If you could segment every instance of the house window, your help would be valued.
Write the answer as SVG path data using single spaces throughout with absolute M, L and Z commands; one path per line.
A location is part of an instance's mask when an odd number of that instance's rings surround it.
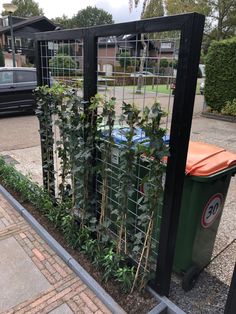
M 1 71 L 0 74 L 0 84 L 13 84 L 13 71 Z
M 104 64 L 103 67 L 103 71 L 105 72 L 106 76 L 111 76 L 113 72 L 113 66 L 110 64 Z
M 171 42 L 162 42 L 161 45 L 161 49 L 171 49 L 171 44 L 172 46 Z
M 17 48 L 21 48 L 22 44 L 21 46 L 21 38 L 15 38 L 15 47 Z M 11 49 L 12 46 L 11 41 L 11 37 L 9 37 L 7 38 L 8 44 L 8 45 Z
M 6 17 L 2 17 L 2 21 L 3 27 L 5 27 L 9 26 L 9 20 L 8 16 L 4 16 Z
M 31 82 L 36 82 L 37 78 L 36 77 L 36 72 L 32 71 L 15 71 L 15 81 L 16 83 Z
M 130 49 L 123 48 L 119 48 L 119 53 L 130 53 Z

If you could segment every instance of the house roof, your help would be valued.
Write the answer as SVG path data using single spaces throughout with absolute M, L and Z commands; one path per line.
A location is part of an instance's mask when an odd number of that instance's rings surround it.
M 13 29 L 14 30 L 15 30 L 31 25 L 36 23 L 39 22 L 43 21 L 43 20 L 55 27 L 56 27 L 56 24 L 55 24 L 46 17 L 44 16 L 35 16 L 26 19 L 20 22 L 16 23 L 12 25 Z M 10 27 L 8 26 L 6 27 L 0 28 L 0 33 L 4 33 L 10 31 Z

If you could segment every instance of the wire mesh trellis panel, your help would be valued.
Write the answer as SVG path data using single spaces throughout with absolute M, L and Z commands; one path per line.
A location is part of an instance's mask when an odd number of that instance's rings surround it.
M 122 238 L 120 246 L 125 253 L 134 260 L 135 264 L 152 271 L 156 270 L 154 275 L 155 287 L 159 293 L 168 295 L 174 254 L 174 248 L 177 230 L 186 159 L 191 123 L 202 34 L 204 22 L 204 17 L 196 13 L 106 26 L 44 33 L 36 35 L 38 56 L 38 71 L 39 85 L 52 84 L 56 81 L 74 87 L 76 95 L 84 100 L 84 113 L 89 115 L 88 104 L 97 91 L 103 95 L 103 104 L 108 103 L 113 96 L 115 104 L 112 129 L 107 130 L 108 124 L 104 120 L 97 126 L 100 130 L 100 152 L 93 155 L 90 163 L 100 165 L 100 170 L 93 178 L 91 194 L 96 200 L 97 217 L 101 216 L 104 202 L 104 187 L 106 191 L 106 202 L 109 233 L 116 239 Z M 170 154 L 167 164 L 166 176 L 161 175 L 159 186 L 163 187 L 163 206 L 158 207 L 152 217 L 149 216 L 145 225 L 140 224 L 139 219 L 143 213 L 141 209 L 146 195 L 153 185 L 147 179 L 153 177 L 152 163 L 140 152 L 132 154 L 139 142 L 146 142 L 146 134 L 140 130 L 140 118 L 132 125 L 126 111 L 135 104 L 140 116 L 158 102 L 167 114 L 160 120 L 160 128 L 165 129 L 170 137 Z M 58 117 L 52 116 L 52 127 L 53 139 L 50 144 L 54 147 L 49 161 L 43 159 L 44 183 L 54 184 L 54 191 L 58 192 L 62 177 L 59 166 L 60 159 L 55 151 L 56 141 L 60 139 L 60 133 L 55 121 Z M 151 250 L 150 259 L 147 264 L 145 258 L 140 262 L 144 254 L 142 250 L 135 254 L 135 235 L 140 235 L 142 244 Z M 123 226 L 118 217 L 123 205 L 127 205 L 123 218 L 127 221 Z M 124 202 L 120 192 L 125 187 L 132 191 Z M 103 108 L 98 108 L 98 117 L 104 118 Z M 129 150 L 132 164 L 128 169 L 129 157 L 125 156 Z M 79 82 L 83 82 L 83 89 L 78 88 Z M 124 228 L 126 236 L 121 236 Z M 151 238 L 150 244 L 144 241 Z M 129 248 L 126 247 L 126 242 L 130 242 Z M 163 146 L 167 138 L 163 137 Z M 152 229 L 150 223 L 151 219 L 153 223 Z M 47 149 L 43 144 L 43 151 Z M 151 111 L 149 116 L 153 118 Z
M 108 100 L 113 96 L 116 100 L 116 117 L 112 140 L 115 144 L 111 151 L 111 157 L 108 162 L 103 156 L 107 154 L 107 148 L 102 151 L 101 155 L 96 159 L 101 163 L 106 163 L 105 167 L 109 169 L 106 191 L 108 198 L 106 206 L 110 208 L 107 213 L 111 231 L 115 239 L 120 239 L 120 228 L 119 215 L 110 212 L 123 211 L 117 193 L 123 183 L 119 181 L 125 171 L 121 169 L 122 158 L 121 153 L 126 137 L 127 125 L 121 119 L 123 102 L 134 104 L 140 111 L 141 116 L 146 107 L 151 108 L 154 103 L 159 102 L 166 115 L 162 118 L 161 125 L 169 134 L 170 121 L 172 110 L 175 81 L 177 72 L 176 67 L 178 56 L 180 40 L 180 32 L 176 32 L 156 33 L 126 34 L 118 36 L 98 37 L 97 46 L 97 57 L 98 71 L 97 75 L 98 91 Z M 142 205 L 148 183 L 143 183 L 144 179 L 151 176 L 149 163 L 137 157 L 132 174 L 133 191 L 128 201 L 128 205 L 126 229 L 127 233 L 122 242 L 123 248 L 126 247 L 126 237 L 132 244 L 129 253 L 136 265 L 140 264 L 142 268 L 146 267 L 147 260 L 144 255 L 141 262 L 140 252 L 136 254 L 139 240 L 143 242 L 146 237 L 149 224 L 147 220 L 143 227 L 140 217 L 144 216 Z M 150 244 L 151 248 L 151 256 L 148 263 L 148 271 L 153 271 L 157 259 L 160 233 L 161 210 L 156 208 L 152 235 Z M 101 214 L 100 210 L 103 206 L 104 183 L 98 175 L 96 181 L 96 192 L 98 196 L 98 213 Z M 145 132 L 141 130 L 139 125 L 134 136 L 134 146 L 146 138 Z M 102 130 L 102 134 L 106 134 L 106 125 Z M 167 142 L 168 135 L 164 138 Z M 163 177 L 163 187 L 165 182 Z
M 83 97 L 82 88 L 78 88 L 82 86 L 83 78 L 83 39 L 77 39 L 75 40 L 58 40 L 42 41 L 37 45 L 38 55 L 38 75 L 39 85 L 47 85 L 52 86 L 58 83 L 67 86 L 71 86 L 75 88 L 79 97 Z M 57 197 L 59 192 L 59 188 L 62 178 L 60 166 L 61 159 L 58 155 L 57 143 L 61 140 L 60 130 L 58 126 L 58 114 L 51 115 L 51 120 L 49 133 L 52 133 L 52 138 L 46 146 L 42 144 L 42 148 L 43 178 L 44 186 Z M 44 134 L 41 132 L 41 141 L 45 142 Z M 51 155 L 44 152 L 52 148 Z M 68 184 L 71 184 L 70 179 Z

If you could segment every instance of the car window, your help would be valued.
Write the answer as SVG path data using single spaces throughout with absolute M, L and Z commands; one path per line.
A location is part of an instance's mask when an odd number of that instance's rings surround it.
M 36 82 L 36 72 L 32 71 L 16 71 L 15 74 L 15 81 L 16 83 L 29 82 Z
M 11 71 L 0 71 L 0 84 L 13 84 L 13 72 Z

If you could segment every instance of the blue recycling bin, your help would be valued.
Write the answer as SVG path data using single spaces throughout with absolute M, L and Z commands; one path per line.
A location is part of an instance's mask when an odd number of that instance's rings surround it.
M 112 136 L 115 144 L 112 150 L 111 154 L 110 173 L 108 181 L 108 208 L 107 215 L 111 222 L 111 229 L 116 230 L 115 224 L 117 217 L 114 213 L 114 209 L 118 209 L 119 201 L 116 195 L 117 191 L 119 188 L 120 183 L 118 179 L 120 172 L 121 155 L 122 145 L 125 145 L 126 140 L 126 134 L 129 130 L 128 126 L 123 128 L 115 128 L 112 133 Z M 135 167 L 133 184 L 134 183 L 135 187 L 133 195 L 129 197 L 128 202 L 128 209 L 127 211 L 128 215 L 127 219 L 129 219 L 135 222 L 135 226 L 137 223 L 137 217 L 141 214 L 140 207 L 138 204 L 138 201 L 144 191 L 143 187 L 142 180 L 149 170 L 149 164 L 147 160 L 140 157 Z M 149 145 L 148 138 L 145 133 L 141 128 L 137 128 L 134 135 L 132 140 L 134 149 L 140 143 L 146 143 L 143 145 Z M 169 142 L 169 135 L 164 135 L 163 140 L 168 146 Z M 108 131 L 104 131 L 102 135 L 106 138 L 108 135 Z

